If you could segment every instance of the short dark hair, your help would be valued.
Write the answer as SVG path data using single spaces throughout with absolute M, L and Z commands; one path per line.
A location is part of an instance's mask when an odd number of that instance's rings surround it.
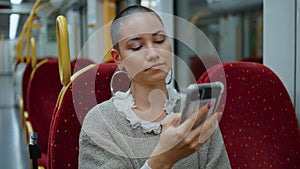
M 134 5 L 126 8 L 117 15 L 113 20 L 110 27 L 110 34 L 113 46 L 113 48 L 119 50 L 119 47 L 118 42 L 120 39 L 120 26 L 121 20 L 120 18 L 131 15 L 135 14 L 144 13 L 150 13 L 157 17 L 163 26 L 165 26 L 164 25 L 159 15 L 154 11 L 146 7 L 139 5 Z

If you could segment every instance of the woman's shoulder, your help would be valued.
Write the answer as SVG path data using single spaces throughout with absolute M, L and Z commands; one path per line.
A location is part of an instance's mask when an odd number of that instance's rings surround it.
M 113 103 L 112 98 L 108 100 L 98 104 L 95 106 L 89 111 L 84 119 L 83 125 L 87 124 L 96 123 L 94 122 L 99 122 L 99 120 L 110 119 L 114 118 L 118 118 L 120 114 L 121 113 L 118 113 L 116 108 L 114 104 Z
M 113 107 L 115 110 L 115 107 L 113 103 L 112 98 L 109 98 L 111 99 L 102 102 L 94 106 L 88 113 L 96 112 L 103 113 L 102 109 L 103 110 L 108 110 L 106 109 L 110 110 L 113 110 Z
M 114 105 L 112 100 L 113 100 L 111 97 L 110 99 L 102 102 L 96 105 L 89 111 L 87 115 L 94 114 L 94 113 L 99 114 L 99 113 L 103 114 L 107 114 L 111 111 L 116 111 L 116 109 Z

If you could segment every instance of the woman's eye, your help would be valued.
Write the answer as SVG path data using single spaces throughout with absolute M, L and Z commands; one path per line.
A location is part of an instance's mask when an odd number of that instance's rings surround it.
M 130 49 L 134 51 L 136 51 L 140 49 L 141 49 L 142 45 L 138 46 L 132 47 Z
M 165 36 L 163 35 L 159 35 L 159 36 L 155 38 L 154 42 L 160 44 L 164 42 L 165 40 Z
M 127 47 L 129 50 L 136 51 L 142 48 L 143 44 L 139 42 L 135 41 L 130 43 L 129 43 Z
M 164 42 L 165 39 L 160 39 L 162 40 L 157 40 L 154 42 L 160 44 Z

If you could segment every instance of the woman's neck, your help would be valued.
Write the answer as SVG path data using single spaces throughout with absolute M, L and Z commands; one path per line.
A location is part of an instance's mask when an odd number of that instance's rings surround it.
M 137 83 L 132 83 L 131 92 L 133 97 L 135 101 L 135 106 L 136 106 L 134 110 L 139 117 L 145 120 L 150 121 L 157 121 L 162 120 L 165 116 L 164 105 L 166 101 L 168 98 L 168 94 L 167 90 L 166 85 L 165 83 L 153 85 L 152 86 L 148 85 L 141 85 Z

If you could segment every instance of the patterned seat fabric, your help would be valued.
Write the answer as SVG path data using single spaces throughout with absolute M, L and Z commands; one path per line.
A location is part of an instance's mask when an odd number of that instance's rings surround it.
M 48 148 L 49 149 L 48 164 L 48 168 L 55 169 L 78 168 L 79 139 L 80 129 L 81 131 L 81 125 L 85 116 L 90 109 L 101 102 L 107 100 L 111 97 L 110 84 L 110 80 L 117 66 L 113 63 L 102 64 L 96 65 L 77 76 L 64 90 L 66 92 L 62 95 L 60 105 L 58 105 L 57 110 L 52 117 Z
M 34 131 L 38 132 L 39 142 L 39 147 L 41 148 L 42 156 L 39 160 L 39 164 L 46 168 L 47 164 L 48 154 L 48 142 L 50 126 L 51 121 L 53 113 L 60 90 L 61 91 L 62 87 L 59 76 L 58 63 L 58 58 L 49 58 L 41 60 L 38 60 L 39 63 L 32 73 L 28 83 L 27 90 L 26 89 L 26 85 L 24 82 L 24 90 L 27 94 L 26 99 L 23 100 L 26 101 L 29 117 L 29 121 L 32 123 Z M 71 71 L 75 72 L 88 65 L 93 63 L 89 60 L 85 59 L 80 59 L 72 61 L 71 66 Z M 25 76 L 22 81 L 26 82 Z M 76 65 L 76 70 L 74 69 Z
M 24 111 L 27 111 L 26 102 L 26 98 L 28 86 L 29 81 L 32 70 L 32 68 L 31 64 L 27 64 L 25 70 L 23 74 L 22 81 L 22 91 L 24 106 Z M 87 66 L 94 63 L 91 60 L 83 58 L 79 58 L 81 59 L 76 59 L 71 62 L 71 72 L 74 73 L 86 66 Z M 47 57 L 48 60 L 57 60 L 57 58 L 51 57 Z M 37 59 L 37 63 L 38 63 L 44 59 Z
M 52 114 L 58 95 L 62 87 L 59 76 L 58 65 L 58 59 L 46 59 L 38 63 L 36 67 L 32 72 L 30 79 L 28 83 L 27 94 L 26 98 L 27 102 L 26 101 L 29 116 L 28 119 L 31 123 L 33 127 L 34 131 L 38 133 L 38 143 L 40 148 L 43 155 L 41 159 L 39 159 L 39 165 L 46 166 L 47 162 L 48 136 Z
M 225 71 L 226 83 L 226 94 L 227 92 L 225 107 L 222 118 L 220 122 L 220 126 L 232 168 L 235 169 L 241 168 L 245 169 L 272 168 L 281 169 L 286 168 L 293 169 L 300 168 L 300 140 L 299 131 L 295 111 L 290 98 L 283 84 L 276 74 L 262 64 L 247 62 L 235 62 L 217 65 L 213 67 L 201 76 L 197 83 L 220 81 L 225 82 L 222 72 Z M 223 94 L 223 102 L 225 97 Z
M 24 111 L 27 111 L 26 102 L 27 102 L 26 97 L 27 93 L 28 85 L 30 79 L 31 73 L 33 69 L 31 63 L 29 63 L 28 65 L 27 63 L 25 70 L 23 74 L 22 81 L 22 93 L 24 105 Z M 38 63 L 44 59 L 37 59 L 37 63 Z M 48 59 L 55 59 L 50 57 L 49 57 Z

